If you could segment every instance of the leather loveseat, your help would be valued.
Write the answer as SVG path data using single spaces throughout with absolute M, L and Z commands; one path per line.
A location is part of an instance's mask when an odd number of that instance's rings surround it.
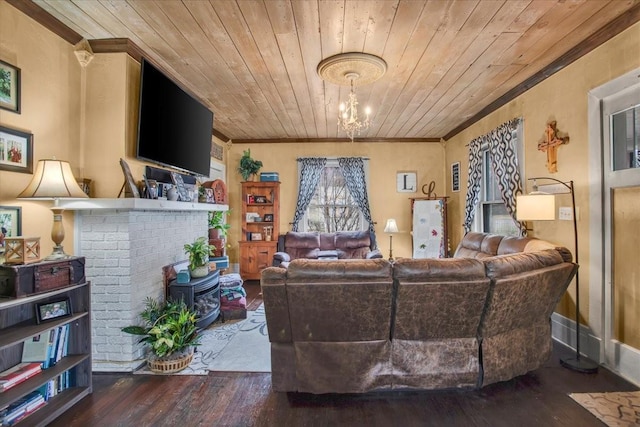
M 333 233 L 307 232 L 288 232 L 279 236 L 278 241 L 277 251 L 274 255 L 273 266 L 279 266 L 286 267 L 290 261 L 297 259 L 365 259 L 383 258 L 381 252 L 376 248 L 375 237 L 370 231 L 340 231 Z
M 569 251 L 540 240 L 528 238 L 512 238 L 468 232 L 456 251 L 454 259 L 398 259 L 393 264 L 384 259 L 362 260 L 294 260 L 285 268 L 271 267 L 263 270 L 261 281 L 271 348 L 272 386 L 274 390 L 316 393 L 359 393 L 379 390 L 476 388 L 524 374 L 543 365 L 551 354 L 551 313 L 577 271 L 577 265 L 571 262 Z

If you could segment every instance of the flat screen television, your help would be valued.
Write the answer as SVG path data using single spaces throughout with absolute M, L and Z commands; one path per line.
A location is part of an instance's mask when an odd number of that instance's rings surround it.
M 213 123 L 213 113 L 204 105 L 186 92 L 144 58 L 141 65 L 140 99 L 137 146 L 137 158 L 200 176 L 210 176 L 210 158 Z

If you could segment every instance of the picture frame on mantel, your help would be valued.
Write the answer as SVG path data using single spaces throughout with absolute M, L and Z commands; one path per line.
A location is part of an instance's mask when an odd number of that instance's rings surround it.
M 124 190 L 124 194 L 125 198 L 141 198 L 140 193 L 129 167 L 125 160 L 121 158 L 120 163 L 125 179 L 122 187 L 120 193 Z
M 3 170 L 22 173 L 33 173 L 33 134 L 26 132 L 2 126 L 0 126 L 0 170 Z
M 19 114 L 21 109 L 20 100 L 20 88 L 21 80 L 20 76 L 21 70 L 17 67 L 0 60 L 0 108 Z

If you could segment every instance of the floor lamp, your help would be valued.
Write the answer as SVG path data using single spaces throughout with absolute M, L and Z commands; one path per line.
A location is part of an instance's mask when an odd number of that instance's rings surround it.
M 537 180 L 550 180 L 562 185 L 568 189 L 571 196 L 573 219 L 575 256 L 575 263 L 579 265 L 578 250 L 578 239 L 576 209 L 573 182 L 572 180 L 568 184 L 554 178 L 546 177 L 538 177 L 528 179 L 533 181 L 533 192 L 528 195 L 518 195 L 516 201 L 516 214 L 518 221 L 555 220 L 555 195 L 538 191 Z M 580 350 L 580 326 L 579 311 L 580 307 L 579 298 L 580 291 L 579 278 L 579 269 L 575 275 L 576 283 L 576 311 L 575 315 L 576 331 L 576 353 L 575 357 L 565 358 L 560 358 L 561 365 L 566 368 L 583 373 L 595 373 L 598 369 L 597 363 L 581 355 Z
M 392 241 L 393 233 L 398 233 L 398 229 L 397 224 L 395 219 L 392 218 L 387 220 L 385 227 L 384 232 L 390 234 L 389 260 L 389 261 L 393 261 L 392 248 Z

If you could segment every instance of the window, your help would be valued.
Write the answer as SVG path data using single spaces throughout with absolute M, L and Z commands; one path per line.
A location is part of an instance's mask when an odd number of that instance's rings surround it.
M 328 159 L 312 199 L 306 212 L 303 222 L 303 231 L 333 232 L 340 231 L 354 231 L 367 229 L 367 225 L 359 208 L 353 199 L 346 185 L 344 177 L 336 159 Z
M 496 178 L 492 167 L 488 145 L 482 147 L 482 178 L 479 201 L 480 208 L 477 212 L 474 223 L 474 230 L 483 232 L 508 236 L 519 236 L 519 230 L 515 222 L 509 214 L 505 205 L 502 199 L 497 178 Z M 519 162 L 520 177 L 524 177 L 524 170 L 523 153 L 524 147 L 522 135 L 522 119 L 517 128 L 516 150 Z
M 612 169 L 615 171 L 633 168 L 640 168 L 640 105 L 636 105 L 623 111 L 618 112 L 610 116 L 611 126 L 612 156 L 613 162 Z

